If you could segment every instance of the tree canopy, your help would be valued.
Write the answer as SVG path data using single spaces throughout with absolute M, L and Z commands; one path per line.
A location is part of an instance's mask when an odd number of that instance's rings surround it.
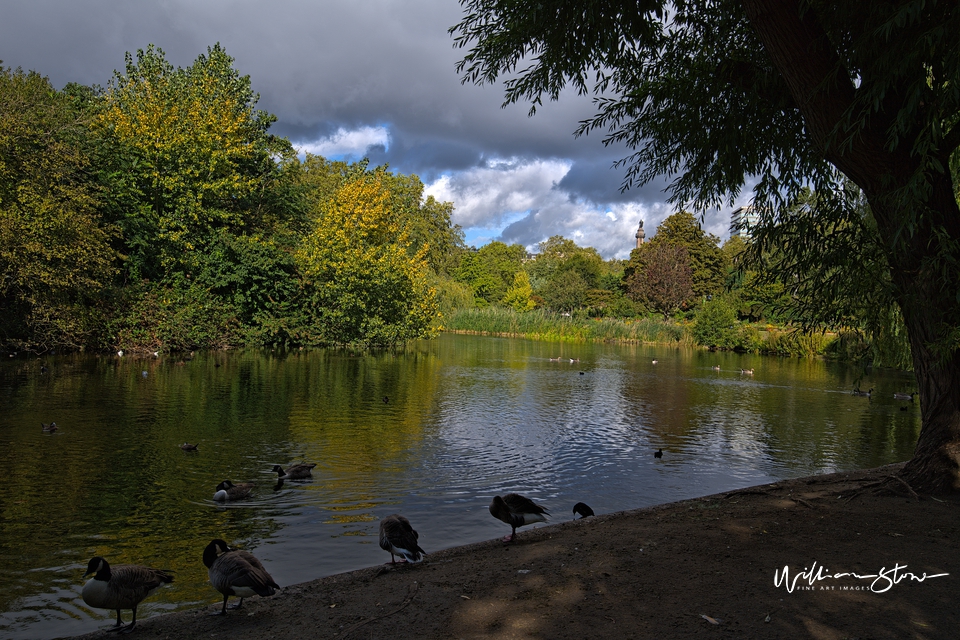
M 575 0 L 547 4 L 531 0 L 461 0 L 466 16 L 452 28 L 457 46 L 468 49 L 459 66 L 465 82 L 491 83 L 506 75 L 506 103 L 529 100 L 534 110 L 545 96 L 556 100 L 568 83 L 581 93 L 596 92 L 597 114 L 581 123 L 578 134 L 605 130 L 605 143 L 623 143 L 633 152 L 620 163 L 626 170 L 625 187 L 670 175 L 670 201 L 704 208 L 732 202 L 749 181 L 761 219 L 753 234 L 758 252 L 776 243 L 786 250 L 783 268 L 801 270 L 818 259 L 819 247 L 807 237 L 797 237 L 783 213 L 808 188 L 817 194 L 817 205 L 808 212 L 820 224 L 854 223 L 863 210 L 851 206 L 845 184 L 848 179 L 864 196 L 876 225 L 876 236 L 891 277 L 890 294 L 902 312 L 909 335 L 923 414 L 923 427 L 914 459 L 905 467 L 904 478 L 919 490 L 960 491 L 960 238 L 960 214 L 951 163 L 957 164 L 960 125 L 960 4 L 946 0 L 861 3 L 856 0 L 644 0 L 631 4 L 602 0 Z M 856 249 L 847 259 L 858 261 Z

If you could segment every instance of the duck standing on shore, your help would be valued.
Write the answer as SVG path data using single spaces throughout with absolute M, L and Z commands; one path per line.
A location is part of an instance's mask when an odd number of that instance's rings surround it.
M 171 583 L 174 579 L 170 572 L 139 565 L 118 565 L 111 567 L 105 558 L 97 556 L 90 560 L 84 577 L 92 573 L 94 577 L 85 584 L 81 593 L 83 601 L 89 606 L 101 609 L 117 610 L 117 621 L 113 630 L 128 634 L 136 625 L 136 606 L 147 597 L 152 591 L 166 583 Z M 121 617 L 121 609 L 132 609 L 132 622 L 124 627 Z
M 401 562 L 409 562 L 414 563 L 422 561 L 422 556 L 427 554 L 418 544 L 418 534 L 412 527 L 408 519 L 398 514 L 393 514 L 385 517 L 380 521 L 379 534 L 379 544 L 382 549 L 391 553 L 391 564 L 396 564 L 395 555 L 400 555 L 402 558 Z
M 586 504 L 582 502 L 579 502 L 574 505 L 573 509 L 573 513 L 581 516 L 581 519 L 595 515 L 594 510 Z
M 502 497 L 498 496 L 494 497 L 489 507 L 491 515 L 512 527 L 511 536 L 502 538 L 504 542 L 512 542 L 515 537 L 517 527 L 523 526 L 537 522 L 544 522 L 549 514 L 546 509 L 536 504 L 528 498 L 511 492 Z
M 246 551 L 229 549 L 225 541 L 215 538 L 205 548 L 203 554 L 203 563 L 208 569 L 210 584 L 224 596 L 221 611 L 212 615 L 225 615 L 229 596 L 240 597 L 239 603 L 230 608 L 237 609 L 242 608 L 243 598 L 258 595 L 264 597 L 274 595 L 279 587 L 258 559 L 252 554 Z

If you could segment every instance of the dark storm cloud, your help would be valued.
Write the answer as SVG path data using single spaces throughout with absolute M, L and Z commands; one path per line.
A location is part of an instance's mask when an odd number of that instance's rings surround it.
M 497 234 L 504 225 L 533 216 L 524 236 L 580 233 L 583 238 L 602 238 L 610 209 L 637 207 L 659 207 L 664 198 L 659 185 L 619 193 L 623 172 L 609 167 L 622 153 L 602 147 L 600 136 L 573 137 L 578 122 L 594 112 L 589 98 L 565 94 L 558 103 L 547 103 L 530 119 L 526 103 L 502 109 L 502 86 L 463 85 L 454 68 L 463 51 L 455 49 L 447 29 L 461 18 L 461 7 L 456 0 L 386 0 L 344 1 L 277 0 L 269 4 L 244 0 L 161 0 L 132 2 L 119 0 L 0 0 L 0 57 L 5 65 L 40 71 L 59 87 L 70 81 L 104 85 L 124 63 L 124 54 L 155 43 L 175 66 L 187 66 L 210 46 L 219 41 L 262 96 L 258 106 L 278 116 L 274 131 L 302 147 L 340 148 L 329 140 L 360 141 L 352 156 L 368 155 L 375 164 L 386 162 L 395 170 L 419 174 L 431 187 L 456 203 L 458 222 Z M 477 181 L 500 181 L 480 188 Z

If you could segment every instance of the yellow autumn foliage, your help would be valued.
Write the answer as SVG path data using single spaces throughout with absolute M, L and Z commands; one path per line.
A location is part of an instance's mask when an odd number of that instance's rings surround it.
M 425 259 L 427 246 L 411 254 L 408 234 L 401 226 L 399 217 L 389 208 L 390 192 L 385 186 L 383 172 L 378 170 L 348 180 L 337 189 L 332 198 L 321 204 L 314 230 L 304 240 L 296 256 L 303 280 L 313 342 L 340 344 L 357 343 L 384 345 L 427 336 L 438 313 L 436 290 L 428 285 L 429 269 Z

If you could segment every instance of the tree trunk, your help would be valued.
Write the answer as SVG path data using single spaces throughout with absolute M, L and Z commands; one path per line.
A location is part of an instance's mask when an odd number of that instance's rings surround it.
M 854 101 L 856 91 L 836 52 L 812 11 L 802 11 L 799 0 L 743 0 L 744 9 L 773 63 L 783 77 L 807 125 L 811 138 L 826 158 L 862 189 L 870 204 L 887 254 L 897 299 L 907 326 L 920 399 L 922 428 L 913 459 L 904 467 L 903 478 L 917 491 L 935 493 L 960 492 L 960 353 L 954 328 L 960 316 L 960 271 L 941 256 L 952 256 L 952 247 L 960 246 L 960 214 L 949 174 L 928 175 L 932 184 L 927 196 L 910 200 L 897 194 L 910 193 L 908 183 L 921 168 L 917 157 L 909 155 L 909 139 L 891 152 L 887 147 L 886 116 L 867 121 L 842 151 L 835 143 L 837 130 Z M 908 234 L 907 220 L 916 224 Z

